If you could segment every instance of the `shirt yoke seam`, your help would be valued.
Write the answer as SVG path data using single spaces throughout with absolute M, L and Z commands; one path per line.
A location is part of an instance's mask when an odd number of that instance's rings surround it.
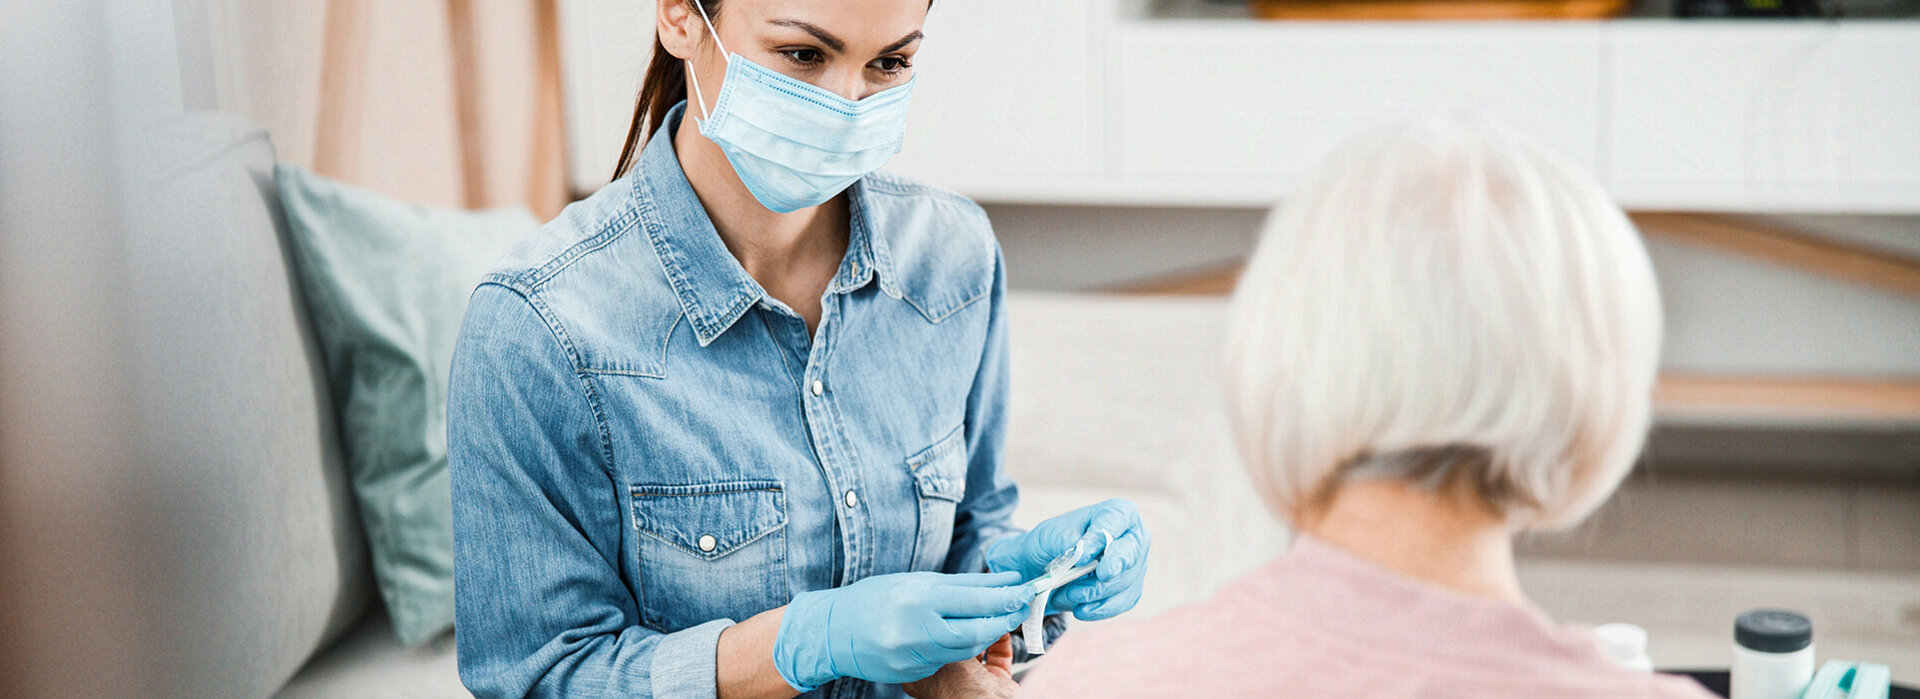
M 522 279 L 531 291 L 543 286 L 559 273 L 590 254 L 606 247 L 632 229 L 640 214 L 637 208 L 629 207 L 613 220 L 604 224 L 598 233 L 573 244 L 534 267 L 526 269 L 512 275 Z
M 930 322 L 937 324 L 972 305 L 992 293 L 991 284 L 987 289 L 980 292 L 971 297 L 959 302 L 943 313 L 935 314 L 917 302 L 909 295 L 903 295 L 903 300 L 918 311 Z
M 937 204 L 943 204 L 958 210 L 961 215 L 979 224 L 987 231 L 986 238 L 992 241 L 991 222 L 977 203 L 956 193 L 883 173 L 867 178 L 865 183 L 873 190 L 897 196 L 929 200 Z M 913 294 L 900 294 L 901 298 L 931 322 L 938 323 L 971 305 L 992 292 L 992 284 L 975 295 L 955 302 L 943 313 L 936 314 L 912 298 Z M 879 231 L 871 231 L 868 235 L 879 235 Z
M 581 374 L 635 377 L 653 379 L 667 379 L 666 368 L 672 338 L 679 324 L 688 317 L 682 312 L 677 314 L 660 341 L 659 358 L 659 371 L 649 371 L 638 369 L 587 366 L 583 361 L 578 370 Z
M 573 343 L 562 325 L 558 323 L 549 305 L 541 298 L 536 289 L 522 289 L 515 285 L 501 284 L 496 283 L 520 296 L 535 312 L 561 349 L 569 365 L 570 372 L 579 383 L 582 393 L 594 417 L 599 437 L 601 455 L 603 459 L 602 467 L 609 477 L 613 476 L 614 458 L 610 426 L 597 391 L 594 387 Z

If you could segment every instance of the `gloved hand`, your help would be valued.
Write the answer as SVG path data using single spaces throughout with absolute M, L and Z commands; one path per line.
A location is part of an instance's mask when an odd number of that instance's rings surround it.
M 985 556 L 990 571 L 1018 572 L 1025 581 L 1041 575 L 1049 562 L 1070 550 L 1083 539 L 1090 540 L 1093 553 L 1074 563 L 1081 566 L 1097 557 L 1100 562 L 1093 573 L 1054 591 L 1048 602 L 1049 611 L 1072 611 L 1075 617 L 1089 621 L 1109 618 L 1131 609 L 1140 598 L 1151 540 L 1133 503 L 1122 499 L 1111 499 L 1045 520 L 1028 532 L 994 542 Z
M 795 597 L 785 609 L 773 649 L 775 666 L 790 686 L 803 693 L 842 676 L 890 684 L 906 683 L 930 676 L 945 664 L 978 656 L 993 643 L 1019 625 L 1035 592 L 1016 573 L 950 574 L 915 572 L 873 576 L 844 587 L 803 593 Z

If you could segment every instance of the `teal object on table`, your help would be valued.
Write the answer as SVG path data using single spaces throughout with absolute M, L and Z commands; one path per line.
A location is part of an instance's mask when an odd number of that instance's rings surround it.
M 282 164 L 275 173 L 301 283 L 321 347 L 351 483 L 371 553 L 376 582 L 399 640 L 414 646 L 445 632 L 453 623 L 453 551 L 450 484 L 447 469 L 446 406 L 451 357 L 470 294 L 494 263 L 540 224 L 526 209 L 470 211 L 413 205 Z
M 1891 688 L 1891 675 L 1889 667 L 1885 665 L 1834 660 L 1828 662 L 1817 672 L 1809 686 L 1802 695 L 1802 699 L 1887 699 Z

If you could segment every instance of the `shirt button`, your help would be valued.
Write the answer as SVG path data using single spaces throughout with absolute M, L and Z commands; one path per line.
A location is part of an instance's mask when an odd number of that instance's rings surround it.
M 860 275 L 861 271 L 860 263 L 857 261 L 852 261 L 850 264 L 850 276 L 857 277 Z
M 704 552 L 711 552 L 717 547 L 717 541 L 713 535 L 702 535 L 698 541 L 698 547 Z
M 857 506 L 858 502 L 858 498 L 855 491 L 850 489 L 851 490 L 846 491 L 844 500 L 845 504 L 848 508 L 853 508 Z
M 813 396 L 822 396 L 824 392 L 824 383 L 820 380 L 817 379 L 811 382 L 810 391 Z

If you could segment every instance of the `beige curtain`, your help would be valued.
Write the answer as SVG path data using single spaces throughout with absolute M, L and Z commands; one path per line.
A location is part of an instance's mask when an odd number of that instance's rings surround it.
M 210 0 L 207 4 L 214 41 L 217 100 L 222 109 L 243 115 L 271 130 L 281 159 L 409 201 L 435 205 L 477 207 L 524 204 L 544 218 L 554 215 L 566 201 L 556 0 Z

